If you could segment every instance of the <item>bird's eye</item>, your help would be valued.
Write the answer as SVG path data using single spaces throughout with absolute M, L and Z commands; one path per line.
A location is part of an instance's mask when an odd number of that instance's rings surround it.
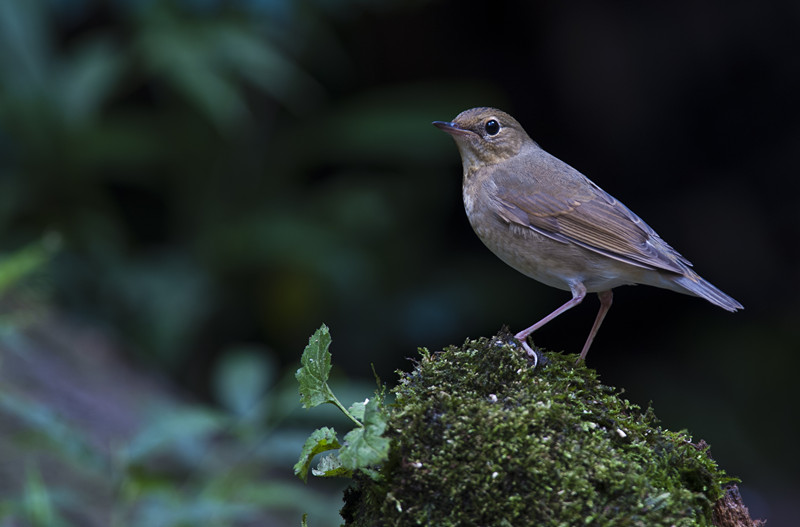
M 497 120 L 493 119 L 487 121 L 485 125 L 485 130 L 487 134 L 493 136 L 498 133 L 500 129 L 500 125 Z

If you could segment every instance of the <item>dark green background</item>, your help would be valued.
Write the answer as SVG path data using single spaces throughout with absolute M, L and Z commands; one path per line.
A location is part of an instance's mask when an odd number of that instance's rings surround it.
M 569 294 L 537 284 L 502 264 L 472 234 L 461 205 L 459 156 L 451 139 L 429 125 L 473 106 L 495 105 L 514 115 L 542 147 L 574 166 L 635 211 L 693 263 L 700 274 L 744 304 L 746 310 L 732 315 L 697 299 L 645 287 L 621 289 L 588 358 L 605 383 L 624 388 L 633 402 L 652 403 L 667 428 L 686 429 L 710 443 L 720 465 L 743 479 L 742 493 L 752 512 L 779 527 L 797 516 L 798 475 L 796 379 L 800 353 L 800 222 L 797 153 L 800 148 L 800 8 L 791 2 L 525 2 L 482 5 L 451 1 L 246 0 L 124 1 L 10 0 L 0 5 L 0 250 L 7 254 L 44 236 L 58 234 L 63 244 L 51 263 L 52 303 L 73 319 L 109 328 L 123 340 L 133 362 L 167 376 L 194 397 L 215 401 L 209 384 L 221 353 L 242 343 L 263 347 L 285 370 L 294 370 L 307 337 L 324 321 L 333 330 L 335 363 L 351 376 L 371 379 L 370 364 L 389 383 L 421 345 L 433 349 L 497 331 L 503 324 L 522 330 L 565 301 Z M 537 345 L 576 353 L 585 339 L 598 305 L 594 296 L 534 335 Z

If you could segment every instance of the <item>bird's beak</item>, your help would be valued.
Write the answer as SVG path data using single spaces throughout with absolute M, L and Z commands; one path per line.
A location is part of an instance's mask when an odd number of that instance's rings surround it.
M 458 135 L 470 135 L 474 132 L 461 128 L 453 122 L 434 121 L 432 124 L 436 127 L 443 131 L 455 136 Z

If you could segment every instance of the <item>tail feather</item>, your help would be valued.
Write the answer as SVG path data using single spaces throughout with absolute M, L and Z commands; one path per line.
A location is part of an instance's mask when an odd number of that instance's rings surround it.
M 691 269 L 686 269 L 685 275 L 675 277 L 671 280 L 682 289 L 689 293 L 705 299 L 713 304 L 729 311 L 734 312 L 740 309 L 744 309 L 740 303 L 717 288 L 713 285 L 702 278 Z

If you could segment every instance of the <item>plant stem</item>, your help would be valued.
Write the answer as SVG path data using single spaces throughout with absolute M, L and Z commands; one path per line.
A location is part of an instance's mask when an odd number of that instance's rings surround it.
M 358 426 L 362 428 L 364 425 L 357 419 L 342 405 L 338 399 L 332 392 L 326 382 L 326 386 L 329 396 L 329 401 L 336 406 L 352 421 Z

